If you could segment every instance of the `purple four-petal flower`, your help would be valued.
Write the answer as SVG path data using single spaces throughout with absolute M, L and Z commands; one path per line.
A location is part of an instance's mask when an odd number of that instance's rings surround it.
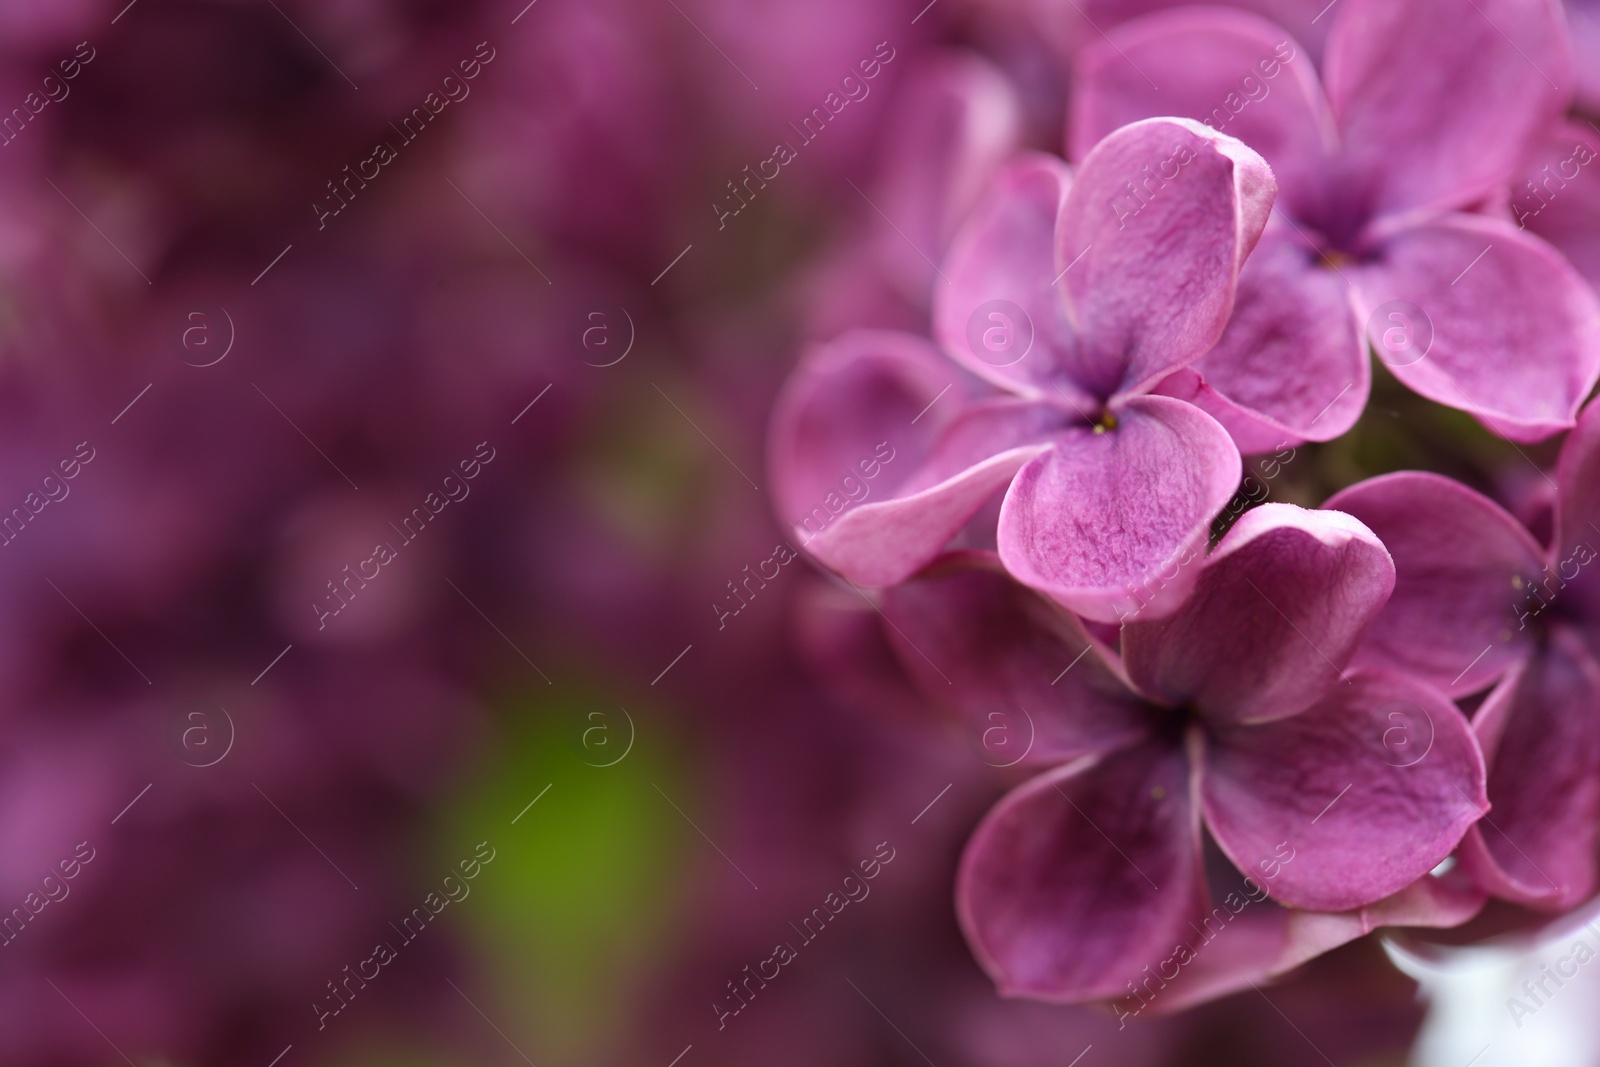
M 1219 338 L 1232 310 L 1238 272 L 1265 224 L 1276 186 L 1264 161 L 1239 142 L 1186 119 L 1138 121 L 1108 136 L 1071 178 L 1059 159 L 1025 156 L 1006 168 L 947 256 L 935 297 L 935 334 L 955 366 L 919 338 L 886 332 L 851 333 L 810 355 L 790 381 L 774 415 L 771 452 L 781 511 L 813 554 L 853 581 L 884 586 L 904 580 L 937 555 L 986 502 L 1005 489 L 994 542 L 1010 573 L 1092 620 L 1110 621 L 1146 610 L 1153 617 L 1177 605 L 1193 576 L 1179 561 L 1203 546 L 1210 522 L 1237 488 L 1240 454 L 1221 424 L 1194 405 L 1150 391 L 1174 371 L 1198 359 Z M 1130 218 L 1112 207 L 1122 185 L 1149 167 L 1168 174 L 1171 189 Z
M 1338 493 L 1326 506 L 1354 514 L 1380 535 L 1396 559 L 1397 589 L 1357 654 L 1356 662 L 1405 671 L 1458 698 L 1495 684 L 1472 721 L 1489 764 L 1493 816 L 1470 832 L 1462 848 L 1464 866 L 1494 895 L 1542 910 L 1563 911 L 1590 897 L 1600 885 L 1600 589 L 1600 407 L 1590 404 L 1563 446 L 1555 474 L 1553 533 L 1546 546 L 1496 503 L 1453 480 L 1427 473 L 1403 472 L 1373 478 Z
M 1003 798 L 981 824 L 964 852 L 957 893 L 960 921 L 978 958 L 1006 993 L 1063 1001 L 1123 998 L 1123 1010 L 1170 1009 L 1268 977 L 1382 924 L 1454 925 L 1475 914 L 1485 898 L 1462 879 L 1430 876 L 1486 807 L 1484 761 L 1465 717 L 1435 689 L 1393 670 L 1343 669 L 1394 585 L 1394 564 L 1374 533 L 1348 515 L 1271 503 L 1245 514 L 1202 563 L 1192 597 L 1165 619 L 1124 624 L 1120 659 L 1095 641 L 1074 617 L 1010 581 L 980 553 L 953 556 L 885 595 L 890 637 L 918 684 L 980 725 L 998 715 L 1027 746 L 1023 767 L 1044 770 Z M 1426 722 L 1431 743 L 1420 760 L 1394 742 L 1395 715 L 1414 727 Z M 1207 830 L 1236 871 L 1208 871 L 1202 833 Z
M 1149 115 L 1187 115 L 1237 136 L 1267 157 L 1282 188 L 1274 220 L 1241 278 L 1237 313 L 1215 351 L 1163 389 L 1194 400 L 1227 424 L 1244 452 L 1266 451 L 1290 441 L 1338 437 L 1361 415 L 1369 392 L 1368 337 L 1396 377 L 1426 398 L 1467 411 L 1512 441 L 1537 441 L 1569 427 L 1600 373 L 1600 301 L 1557 251 L 1498 215 L 1471 213 L 1499 198 L 1558 121 L 1572 95 L 1571 59 L 1557 0 L 1341 0 L 1319 71 L 1287 31 L 1247 12 L 1217 8 L 1181 8 L 1124 24 L 1083 54 L 1068 129 L 1073 153 L 1087 152 L 1108 131 Z M 1122 201 L 1134 207 L 1162 190 L 1159 176 L 1134 178 Z

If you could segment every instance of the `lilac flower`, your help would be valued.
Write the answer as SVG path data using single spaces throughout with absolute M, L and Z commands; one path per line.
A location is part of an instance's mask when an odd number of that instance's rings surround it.
M 1439 692 L 1396 671 L 1342 669 L 1392 589 L 1394 565 L 1373 532 L 1347 515 L 1271 503 L 1245 514 L 1202 565 L 1194 593 L 1176 615 L 1124 625 L 1120 660 L 1089 635 L 1077 620 L 1007 580 L 981 556 L 954 557 L 887 595 L 885 607 L 902 660 L 919 681 L 976 721 L 1021 709 L 1033 727 L 1024 766 L 1041 769 L 989 812 L 965 850 L 956 891 L 961 924 L 979 959 L 1005 993 L 1063 1001 L 1128 998 L 1166 1010 L 1270 976 L 1382 924 L 1452 925 L 1474 915 L 1484 897 L 1462 881 L 1428 877 L 1484 808 L 1484 762 L 1466 720 Z M 1385 743 L 1392 712 L 1430 717 L 1434 738 L 1427 758 L 1407 765 Z M 1201 830 L 1207 831 L 1236 871 L 1208 870 Z
M 1285 441 L 1330 439 L 1354 424 L 1371 385 L 1364 332 L 1402 383 L 1431 400 L 1470 412 L 1493 430 L 1516 441 L 1538 441 L 1569 426 L 1600 371 L 1596 296 L 1554 249 L 1500 219 L 1467 212 L 1503 192 L 1528 154 L 1550 131 L 1571 97 L 1571 66 L 1559 10 L 1554 0 L 1347 0 L 1336 9 L 1320 80 L 1303 48 L 1282 28 L 1245 12 L 1211 9 L 1174 10 L 1124 25 L 1083 55 L 1069 128 L 1072 150 L 1082 154 L 1105 132 L 1151 114 L 1186 114 L 1239 137 L 1267 157 L 1284 191 L 1276 218 L 1243 273 L 1235 318 L 1216 350 L 1162 390 L 1192 398 L 1230 427 L 1244 452 L 1267 450 Z M 1137 205 L 1157 184 L 1136 176 L 1127 193 Z
M 786 388 L 774 417 L 771 450 L 782 515 L 818 559 L 854 581 L 883 586 L 905 579 L 933 557 L 992 496 L 1005 489 L 997 533 L 1000 556 L 1014 575 L 1089 618 L 1110 621 L 1137 609 L 1170 610 L 1192 576 L 1172 561 L 1203 544 L 1209 522 L 1232 494 L 1240 476 L 1239 454 L 1223 427 L 1197 407 L 1149 391 L 1173 371 L 1197 359 L 1220 335 L 1231 310 L 1238 271 L 1265 222 L 1274 191 L 1273 176 L 1255 152 L 1192 121 L 1163 119 L 1138 123 L 1114 133 L 1085 160 L 1074 182 L 1054 157 L 1027 155 L 1008 166 L 947 257 L 934 308 L 935 333 L 958 370 L 919 337 L 882 332 L 848 334 L 808 356 Z M 1129 219 L 1109 208 L 1124 181 L 1147 166 L 1171 173 L 1171 188 Z
M 1371 479 L 1337 494 L 1327 505 L 1354 514 L 1380 534 L 1396 559 L 1397 589 L 1357 654 L 1357 662 L 1405 670 L 1457 698 L 1494 686 L 1472 720 L 1490 768 L 1488 790 L 1495 809 L 1488 828 L 1473 827 L 1462 847 L 1463 865 L 1494 895 L 1543 910 L 1562 911 L 1589 897 L 1600 884 L 1596 847 L 1600 840 L 1600 662 L 1595 658 L 1600 629 L 1600 566 L 1595 563 L 1600 542 L 1600 408 L 1590 405 L 1564 444 L 1555 474 L 1554 533 L 1546 546 L 1496 503 L 1451 479 L 1407 471 Z

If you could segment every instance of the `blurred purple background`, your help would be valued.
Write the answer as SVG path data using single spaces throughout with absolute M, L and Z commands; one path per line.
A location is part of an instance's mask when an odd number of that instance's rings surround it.
M 993 164 L 1021 145 L 1059 150 L 1070 52 L 1125 5 L 920 0 L 333 0 L 0 0 L 0 614 L 0 915 L 0 1062 L 37 1065 L 830 1064 L 1145 1065 L 1400 1064 L 1423 1017 L 1414 986 L 1369 942 L 1331 953 L 1279 987 L 1120 1031 L 1108 1012 L 1001 1000 L 967 953 L 950 906 L 956 854 L 979 815 L 1013 782 L 914 699 L 884 647 L 868 602 L 797 557 L 773 514 L 763 453 L 767 411 L 802 342 L 854 325 L 923 325 L 932 265 Z M 891 852 L 866 893 L 808 940 L 797 927 L 861 862 Z M 1314 5 L 1278 3 L 1272 12 L 1315 44 Z M 776 978 L 746 983 L 781 941 L 802 945 Z M 809 141 L 798 131 L 818 107 L 830 118 Z

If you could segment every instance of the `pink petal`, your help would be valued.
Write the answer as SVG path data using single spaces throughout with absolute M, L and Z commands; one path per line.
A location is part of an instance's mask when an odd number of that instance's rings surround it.
M 893 121 L 886 123 L 887 135 L 875 201 L 898 228 L 878 228 L 880 255 L 909 299 L 924 307 L 936 283 L 943 284 L 925 255 L 936 263 L 943 257 L 957 229 L 1004 160 L 1017 148 L 1021 132 L 1020 105 L 1008 80 L 994 66 L 969 52 L 934 53 L 906 72 L 892 104 Z
M 1553 131 L 1510 189 L 1510 208 L 1517 224 L 1554 245 L 1592 285 L 1600 285 L 1600 165 L 1600 137 L 1589 123 L 1568 121 Z M 1600 76 L 1600 64 L 1595 64 L 1596 74 Z
M 1558 628 L 1530 661 L 1507 676 L 1480 709 L 1473 723 L 1491 768 L 1488 794 L 1493 806 L 1463 846 L 1462 861 L 1480 885 L 1497 896 L 1551 912 L 1568 909 L 1591 895 L 1600 883 L 1595 852 L 1600 839 L 1600 666 L 1572 633 Z
M 1030 461 L 1017 475 L 1002 505 L 998 533 L 999 554 L 1012 574 L 1092 621 L 1114 622 L 1133 613 L 1159 614 L 1174 607 L 1194 580 L 1196 568 L 1183 565 L 1202 554 L 1211 521 L 1228 501 L 1239 482 L 1242 461 L 1224 429 L 1196 407 L 1167 397 L 1147 396 L 1127 400 L 1117 411 L 1118 427 L 1102 434 L 1083 430 L 1058 435 L 1054 448 Z
M 1072 4 L 1040 3 L 1035 14 L 1063 49 L 1073 54 L 1074 61 L 1083 48 L 1103 40 L 1104 34 L 1119 24 L 1176 6 L 1172 0 L 1073 0 Z M 1296 39 L 1303 41 L 1318 53 L 1333 17 L 1320 18 L 1327 10 L 1327 0 L 1234 0 L 1228 7 L 1250 11 L 1293 32 Z
M 1452 479 L 1429 473 L 1400 472 L 1366 480 L 1335 495 L 1324 507 L 1352 514 L 1374 531 L 1395 559 L 1395 591 L 1367 634 L 1354 662 L 1393 668 L 1428 682 L 1450 697 L 1460 697 L 1484 689 L 1529 652 L 1532 635 L 1524 616 L 1539 613 L 1543 602 L 1530 594 L 1527 583 L 1538 579 L 1546 553 L 1521 524 L 1492 501 Z
M 1059 290 L 1053 282 L 1063 266 L 1056 263 L 1055 228 L 1070 182 L 1066 166 L 1052 157 L 1032 153 L 1013 162 L 1000 173 L 985 200 L 957 237 L 943 269 L 948 283 L 936 286 L 934 320 L 937 339 L 945 350 L 979 377 L 1024 396 L 1037 396 L 1061 389 L 1086 409 L 1099 408 L 1099 398 L 1089 396 L 1078 385 L 1076 341 L 1066 321 Z
M 1227 893 L 1213 889 L 1212 910 L 1196 918 L 1195 935 L 1187 940 L 1194 956 L 1173 982 L 1150 982 L 1148 973 L 1134 994 L 1111 1004 L 1119 1019 L 1132 1015 L 1142 1019 L 1174 1012 L 1275 979 L 1318 956 L 1381 928 L 1412 927 L 1445 928 L 1461 925 L 1479 913 L 1488 899 L 1458 867 L 1442 875 L 1426 875 L 1396 893 L 1370 905 L 1336 913 L 1286 907 L 1264 897 L 1263 873 Z M 1152 970 L 1158 979 L 1169 977 L 1172 967 L 1158 963 Z
M 1274 973 L 1280 973 L 1382 927 L 1454 928 L 1468 921 L 1481 912 L 1488 899 L 1458 865 L 1443 873 L 1426 875 L 1397 892 L 1374 903 L 1346 911 L 1328 912 L 1294 909 L 1287 912 L 1288 945 Z
M 800 526 L 831 492 L 847 503 L 852 488 L 841 483 L 847 474 L 865 485 L 859 460 L 872 457 L 881 441 L 896 455 L 871 482 L 870 499 L 880 497 L 908 479 L 925 458 L 944 425 L 964 408 L 972 391 L 969 381 L 921 337 L 889 331 L 855 331 L 808 351 L 777 399 L 769 434 L 769 466 L 780 519 L 785 526 Z
M 1003 798 L 978 827 L 963 853 L 957 884 L 957 914 L 975 956 L 1005 994 L 1069 1002 L 1125 995 L 1144 967 L 1162 959 L 1186 935 L 1203 899 L 1198 814 L 1190 796 L 1188 759 L 1180 746 L 1146 744 L 1094 761 L 1093 756 L 1036 777 Z
M 1259 872 L 1273 898 L 1293 907 L 1340 912 L 1377 902 L 1424 876 L 1451 852 L 1485 807 L 1483 756 L 1461 712 L 1434 690 L 1398 674 L 1358 669 L 1316 706 L 1295 717 L 1211 731 L 1201 789 L 1206 821 L 1221 848 L 1242 871 Z M 1427 730 L 1432 744 L 1420 754 L 1393 744 L 1395 729 Z
M 1307 440 L 1328 441 L 1348 431 L 1364 411 L 1370 390 L 1371 372 L 1366 340 L 1356 328 L 1347 283 L 1325 267 L 1319 256 L 1305 248 L 1302 238 L 1286 227 L 1270 227 L 1242 271 L 1234 314 L 1218 344 L 1191 368 L 1205 381 L 1193 400 L 1222 422 L 1245 454 L 1272 451 Z
M 1340 0 L 1343 8 L 1327 45 L 1323 77 L 1353 168 L 1372 185 L 1373 211 L 1389 215 L 1410 209 L 1463 207 L 1503 186 L 1563 112 L 1572 93 L 1571 65 L 1558 0 Z
M 1090 638 L 1076 618 L 1009 578 L 992 555 L 968 553 L 948 557 L 916 578 L 885 593 L 883 609 L 889 638 L 907 669 L 930 699 L 954 709 L 966 719 L 980 758 L 994 766 L 1058 764 L 1083 755 L 1127 746 L 1149 733 L 1151 722 L 1144 704 L 1121 679 L 1110 654 Z
M 1391 559 L 1375 535 L 1352 517 L 1334 511 L 1309 511 L 1287 504 L 1266 504 L 1245 513 L 1201 565 L 1193 593 L 1177 612 L 1161 620 L 1129 622 L 1123 629 L 1123 654 L 1130 677 L 1142 691 L 1174 705 L 1191 705 L 1217 723 L 1259 722 L 1293 716 L 1322 699 L 1337 682 L 1365 629 L 1387 599 L 1395 577 Z
M 1231 312 L 1239 270 L 1266 223 L 1277 187 L 1265 160 L 1243 144 L 1188 119 L 1146 119 L 1111 133 L 1083 160 L 1056 231 L 1056 246 L 1068 316 L 1081 337 L 1078 383 L 1101 398 L 1141 391 L 1173 370 L 1196 360 L 1218 340 Z
M 1378 351 L 1397 378 L 1424 397 L 1472 413 L 1491 429 L 1517 442 L 1535 442 L 1571 426 L 1578 409 L 1600 375 L 1600 304 L 1591 288 L 1552 247 L 1500 220 L 1482 216 L 1450 215 L 1393 233 L 1384 243 L 1380 258 L 1366 267 L 1347 269 L 1359 293 L 1363 319 L 1383 330 L 1388 322 L 1431 333 L 1431 344 L 1422 355 L 1420 339 L 1400 357 Z M 1391 317 L 1400 300 L 1421 309 L 1422 322 L 1410 322 L 1416 312 L 1398 308 L 1405 321 Z
M 995 494 L 1005 488 L 1026 463 L 1052 448 L 1047 439 L 1056 435 L 1062 418 L 1057 410 L 1019 400 L 992 400 L 970 405 L 947 424 L 911 478 L 895 488 L 896 495 L 884 500 L 869 500 L 841 514 L 814 536 L 805 524 L 794 529 L 802 544 L 825 564 L 856 583 L 887 587 L 904 580 L 935 558 Z
M 1565 593 L 1564 584 L 1575 582 L 1580 588 L 1575 591 L 1591 608 L 1590 618 L 1600 618 L 1600 592 L 1596 590 L 1597 580 L 1592 564 L 1596 557 L 1595 545 L 1600 545 L 1600 405 L 1591 403 L 1580 416 L 1575 427 L 1563 443 L 1555 475 L 1558 487 L 1555 513 L 1556 559 L 1551 569 L 1556 584 L 1547 586 L 1548 577 L 1541 575 L 1541 594 L 1548 587 L 1559 595 Z
M 1576 75 L 1578 82 L 1578 104 L 1581 109 L 1590 113 L 1600 111 L 1600 62 L 1595 61 L 1600 57 L 1600 4 L 1592 0 L 1569 0 L 1564 6 L 1568 15 L 1569 31 L 1577 68 Z
M 1179 941 L 1186 953 L 1175 944 L 1137 976 L 1134 993 L 1121 997 L 1111 1005 L 1119 1020 L 1131 1017 L 1144 1020 L 1172 1014 L 1269 980 L 1281 969 L 1278 965 L 1288 946 L 1288 910 L 1261 896 L 1259 885 L 1249 888 L 1241 887 L 1212 893 L 1208 909 L 1194 914 Z
M 1336 149 L 1337 133 L 1311 57 L 1282 27 L 1246 12 L 1215 7 L 1176 8 L 1123 24 L 1086 48 L 1079 58 L 1068 129 L 1071 159 L 1083 159 L 1100 139 L 1130 122 L 1168 114 L 1196 120 L 1244 142 L 1267 160 L 1279 185 L 1284 207 L 1292 211 L 1314 202 L 1325 179 L 1328 158 Z
M 783 513 L 799 542 L 825 564 L 853 581 L 871 585 L 893 585 L 929 562 L 990 496 L 1005 486 L 1024 462 L 1048 447 L 1042 440 L 1059 420 L 1052 413 L 1014 402 L 966 403 L 966 378 L 919 338 L 890 332 L 858 331 L 810 354 L 786 386 L 773 417 L 770 448 L 773 479 Z

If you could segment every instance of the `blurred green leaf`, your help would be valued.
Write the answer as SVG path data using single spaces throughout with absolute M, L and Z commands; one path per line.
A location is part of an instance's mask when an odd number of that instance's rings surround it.
M 496 851 L 458 917 L 482 962 L 483 986 L 505 1010 L 494 1017 L 520 1047 L 569 1064 L 592 1058 L 615 1036 L 619 1010 L 653 956 L 658 956 L 682 898 L 676 879 L 684 827 L 651 782 L 672 791 L 679 778 L 674 746 L 658 708 L 630 703 L 627 716 L 611 697 L 590 692 L 537 688 L 507 699 L 488 761 L 475 771 L 443 819 L 439 859 L 452 865 L 485 839 Z M 629 746 L 629 717 L 635 734 Z

